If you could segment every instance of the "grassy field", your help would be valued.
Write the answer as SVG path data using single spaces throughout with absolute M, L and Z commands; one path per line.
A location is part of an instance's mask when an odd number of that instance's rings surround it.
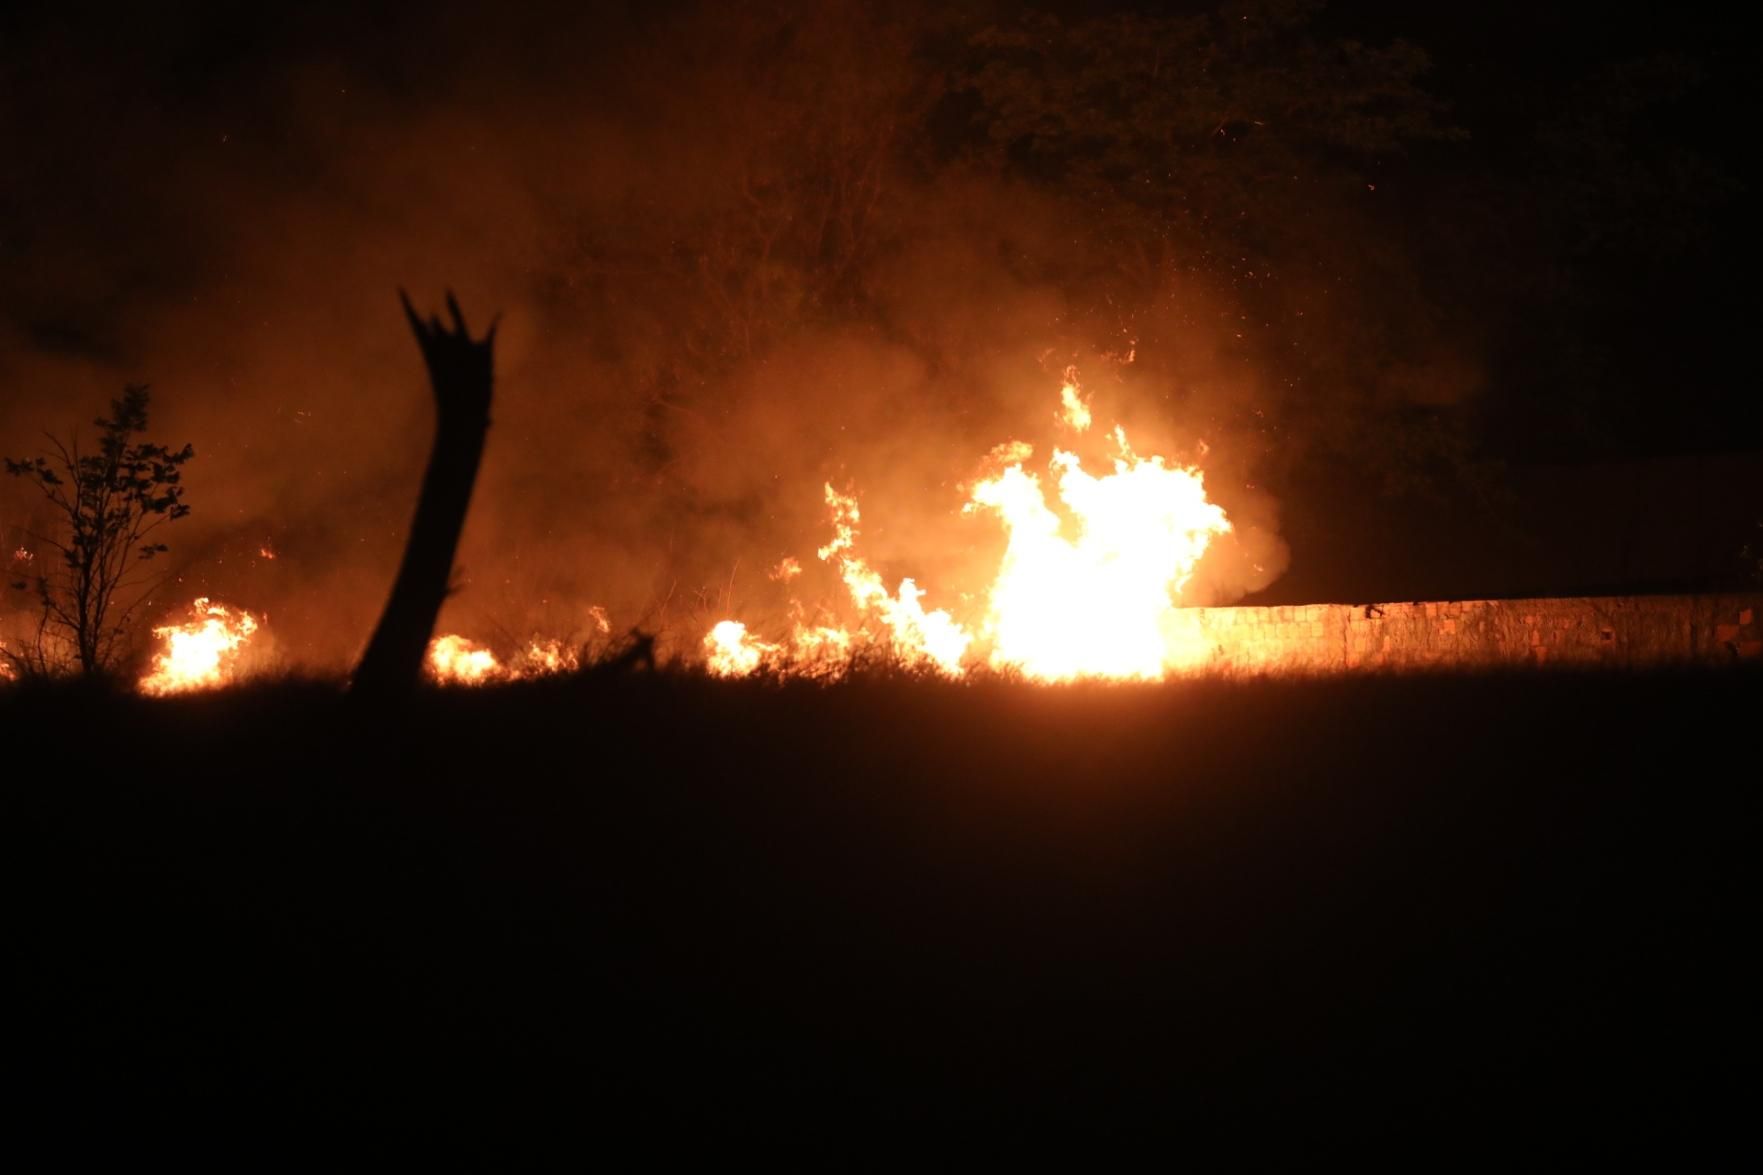
M 1385 1139 L 1395 1131 L 1484 1138 L 1545 1126 L 1565 1140 L 1706 1135 L 1753 1057 L 1739 1018 L 1740 964 L 1756 920 L 1739 878 L 1754 845 L 1760 676 L 1737 671 L 1627 676 L 1538 673 L 1048 688 L 874 678 L 826 689 L 643 673 L 424 695 L 403 711 L 359 712 L 330 687 L 287 684 L 160 701 L 66 689 L 0 691 L 17 1003 L 12 1058 L 43 1122 L 147 1113 L 163 1122 L 260 1120 L 304 1132 L 347 1122 L 566 1121 L 594 1139 L 636 1134 L 663 1151 L 687 1139 L 891 1141 L 963 1134 L 1020 1141 L 1141 1135 Z

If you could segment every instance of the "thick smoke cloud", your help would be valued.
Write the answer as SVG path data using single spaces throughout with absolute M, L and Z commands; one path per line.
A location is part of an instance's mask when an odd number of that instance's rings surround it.
M 855 488 L 865 508 L 864 554 L 891 580 L 913 574 L 939 604 L 973 592 L 1002 542 L 994 523 L 958 514 L 962 486 L 994 444 L 1022 438 L 1047 454 L 1061 373 L 1075 364 L 1103 421 L 1121 420 L 1139 450 L 1199 461 L 1237 526 L 1197 576 L 1195 602 L 1228 602 L 1273 580 L 1285 567 L 1276 504 L 1256 483 L 1265 435 L 1240 424 L 1279 410 L 1254 358 L 1232 344 L 1230 303 L 1198 283 L 1153 305 L 1117 305 L 1077 296 L 1064 276 L 1096 265 L 1097 240 L 1049 198 L 982 169 L 912 162 L 899 130 L 863 147 L 869 109 L 914 101 L 912 61 L 824 19 L 741 21 L 687 8 L 647 20 L 486 31 L 463 21 L 410 29 L 395 70 L 351 61 L 304 24 L 237 65 L 208 58 L 199 9 L 173 13 L 140 60 L 89 43 L 72 26 L 38 32 L 34 57 L 12 63 L 5 129 L 18 170 L 14 197 L 31 215 L 9 232 L 0 287 L 0 436 L 10 454 L 94 417 L 127 380 L 155 386 L 153 436 L 197 447 L 186 477 L 193 515 L 170 531 L 176 576 L 154 607 L 167 612 L 204 593 L 265 614 L 285 663 L 326 669 L 346 664 L 363 642 L 394 572 L 430 432 L 425 383 L 394 294 L 403 284 L 422 305 L 455 288 L 472 319 L 502 313 L 495 425 L 443 626 L 486 639 L 589 632 L 591 604 L 688 646 L 720 614 L 779 619 L 788 597 L 838 599 L 812 552 L 826 538 L 821 484 Z M 851 162 L 860 197 L 823 205 L 851 222 L 818 259 L 800 255 L 799 223 L 826 190 L 814 151 Z M 8 533 L 49 522 L 12 483 L 3 489 Z M 862 296 L 836 294 L 803 281 L 846 266 L 862 270 Z M 787 555 L 810 570 L 786 592 L 766 572 Z M 166 91 L 163 73 L 191 70 L 186 92 Z M 769 232 L 788 258 L 753 251 Z M 844 71 L 837 54 L 875 61 Z

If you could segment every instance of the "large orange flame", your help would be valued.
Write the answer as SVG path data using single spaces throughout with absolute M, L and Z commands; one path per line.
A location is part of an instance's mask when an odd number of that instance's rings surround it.
M 1082 676 L 1155 680 L 1179 661 L 1167 630 L 1175 601 L 1213 537 L 1230 529 L 1223 510 L 1207 499 L 1199 471 L 1165 465 L 1161 457 L 1138 459 L 1117 427 L 1114 473 L 1098 476 L 1086 472 L 1075 455 L 1056 448 L 1051 463 L 1058 496 L 1076 527 L 1075 537 L 1066 538 L 1061 517 L 1048 504 L 1039 480 L 1018 464 L 974 487 L 968 507 L 993 510 L 1005 524 L 1010 538 L 1002 565 L 990 591 L 984 626 L 993 666 L 1015 668 L 1036 680 L 1066 680 Z
M 1231 529 L 1224 511 L 1207 498 L 1200 470 L 1134 454 L 1122 427 L 1112 430 L 1112 472 L 1091 473 L 1074 453 L 1055 447 L 1048 465 L 1056 500 L 1050 503 L 1042 479 L 1026 468 L 1034 449 L 1021 441 L 1001 445 L 991 454 L 998 473 L 974 483 L 963 511 L 991 513 L 1004 525 L 1008 545 L 978 612 L 963 623 L 945 609 L 925 610 L 926 592 L 908 577 L 892 592 L 856 551 L 860 511 L 856 496 L 825 487 L 834 536 L 817 554 L 837 569 L 860 619 L 855 630 L 797 625 L 787 641 L 769 642 L 753 636 L 740 621 L 724 620 L 704 639 L 708 668 L 720 676 L 743 676 L 764 670 L 786 674 L 838 675 L 857 646 L 880 646 L 898 663 L 956 677 L 981 664 L 1044 682 L 1087 677 L 1153 681 L 1190 664 L 1195 656 L 1176 614 L 1177 599 L 1213 538 Z M 1091 409 L 1069 371 L 1057 420 L 1079 434 L 1091 426 Z
M 152 671 L 140 679 L 137 687 L 144 693 L 159 695 L 218 687 L 233 679 L 239 655 L 259 626 L 255 617 L 244 611 L 235 612 L 201 597 L 192 603 L 192 621 L 155 627 L 152 633 L 162 641 L 162 650 L 154 657 Z

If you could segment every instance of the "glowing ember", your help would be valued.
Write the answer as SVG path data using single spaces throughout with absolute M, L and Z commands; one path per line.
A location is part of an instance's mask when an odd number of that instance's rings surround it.
M 427 661 L 430 677 L 443 684 L 481 685 L 500 673 L 501 667 L 492 652 L 459 635 L 448 634 L 432 639 L 428 650 Z
M 159 695 L 213 688 L 231 681 L 242 649 L 259 627 L 251 613 L 232 611 L 203 597 L 192 603 L 193 619 L 185 624 L 154 627 L 153 633 L 163 644 L 162 651 L 154 656 L 152 671 L 137 682 L 141 692 Z
M 1048 466 L 1058 506 L 1049 503 L 1041 478 L 1025 469 L 1034 448 L 1017 440 L 994 448 L 990 465 L 1003 471 L 974 484 L 963 512 L 989 511 L 1004 525 L 1008 541 L 1002 561 L 976 613 L 963 623 L 945 610 L 924 609 L 925 592 L 909 577 L 893 592 L 856 552 L 860 513 L 856 497 L 825 487 L 835 537 L 817 554 L 836 568 L 861 619 L 856 630 L 797 625 L 787 643 L 761 641 L 738 621 L 724 620 L 705 639 L 706 660 L 712 673 L 737 677 L 760 671 L 837 676 L 859 645 L 883 647 L 898 663 L 958 677 L 978 663 L 1046 682 L 1088 677 L 1153 680 L 1192 664 L 1201 654 L 1177 612 L 1176 600 L 1213 538 L 1231 529 L 1223 510 L 1207 499 L 1200 471 L 1133 453 L 1123 429 L 1114 428 L 1112 472 L 1092 474 L 1072 452 L 1055 448 Z M 1093 417 L 1070 370 L 1061 392 L 1060 421 L 1075 432 L 1086 431 Z

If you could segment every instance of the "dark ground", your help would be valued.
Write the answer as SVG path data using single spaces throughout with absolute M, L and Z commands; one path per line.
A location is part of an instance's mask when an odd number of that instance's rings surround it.
M 835 1144 L 833 1167 L 899 1142 L 964 1134 L 1003 1147 L 1160 1135 L 1185 1155 L 1203 1138 L 1235 1148 L 1425 1139 L 1439 1154 L 1547 1133 L 1550 1156 L 1665 1142 L 1677 1153 L 1719 1139 L 1755 1057 L 1747 955 L 1755 908 L 1739 881 L 1754 843 L 1760 677 L 1735 671 L 1619 677 L 1552 674 L 1062 689 L 876 681 L 828 689 L 723 684 L 662 674 L 426 696 L 399 718 L 359 716 L 327 689 L 279 686 L 162 703 L 59 691 L 0 691 L 11 886 L 14 1109 L 64 1147 L 252 1131 L 253 1153 L 276 1153 L 355 1123 L 431 1139 L 482 1127 L 525 1141 L 532 1125 L 565 1126 L 585 1153 L 635 1139 L 654 1157 L 731 1139 Z

